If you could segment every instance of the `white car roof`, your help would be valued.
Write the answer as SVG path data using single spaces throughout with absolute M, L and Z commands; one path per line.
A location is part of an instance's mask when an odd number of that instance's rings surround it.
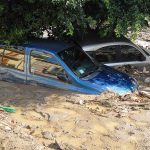
M 95 51 L 99 49 L 100 48 L 113 45 L 128 45 L 136 47 L 135 46 L 135 45 L 129 42 L 106 42 L 106 43 L 92 44 L 87 45 L 83 45 L 82 48 L 84 51 Z

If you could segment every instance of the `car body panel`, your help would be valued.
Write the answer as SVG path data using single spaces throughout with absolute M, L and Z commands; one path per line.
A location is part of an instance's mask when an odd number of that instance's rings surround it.
M 54 87 L 63 89 L 68 90 L 76 91 L 77 92 L 88 93 L 92 94 L 91 90 L 89 90 L 85 88 L 79 84 L 78 83 L 76 77 L 70 70 L 62 61 L 54 51 L 49 51 L 40 49 L 36 49 L 36 51 L 48 53 L 52 54 L 56 59 L 64 68 L 66 72 L 70 72 L 70 77 L 69 75 L 71 82 L 72 80 L 72 84 L 61 82 L 60 81 L 48 78 L 46 78 L 36 75 L 31 74 L 29 70 L 30 70 L 30 52 L 31 52 L 33 48 L 27 48 L 27 50 L 26 48 L 28 57 L 27 64 L 27 83 L 34 84 L 38 84 L 50 87 Z
M 119 93 L 119 95 L 124 95 L 126 93 L 134 92 L 134 90 L 138 88 L 136 83 L 133 84 L 134 81 L 131 80 L 131 77 L 123 73 L 119 72 L 112 68 L 104 66 L 101 66 L 99 70 L 91 76 L 85 78 L 85 80 L 86 80 L 95 85 L 101 92 L 105 91 L 109 91 L 117 93 Z
M 26 76 L 25 72 L 22 72 L 20 71 L 7 68 L 4 68 L 0 67 L 0 80 L 8 81 L 12 82 L 25 83 L 26 83 Z
M 45 50 L 45 51 L 53 53 L 57 53 L 74 45 L 71 43 L 67 43 L 60 40 L 56 40 L 40 39 L 34 39 L 36 40 L 31 40 L 33 41 L 27 44 L 24 44 L 23 47 L 27 47 L 35 49 Z
M 0 80 L 11 81 L 22 83 L 31 84 L 38 84 L 50 87 L 54 87 L 66 90 L 69 90 L 74 91 L 79 93 L 92 94 L 99 94 L 105 91 L 111 91 L 121 95 L 136 91 L 138 87 L 138 85 L 133 78 L 128 77 L 127 75 L 106 66 L 99 66 L 98 70 L 83 78 L 80 78 L 74 74 L 74 73 L 59 56 L 58 53 L 64 49 L 74 46 L 71 44 L 67 44 L 69 45 L 59 42 L 55 42 L 55 44 L 53 45 L 53 41 L 49 44 L 48 44 L 40 46 L 40 44 L 36 45 L 32 44 L 28 44 L 21 46 L 15 47 L 18 48 L 24 48 L 25 51 L 24 70 L 25 71 L 21 71 L 9 68 L 1 67 L 0 65 Z M 42 52 L 47 54 L 51 54 L 53 57 L 52 62 L 55 63 L 55 61 L 60 64 L 63 69 L 64 69 L 68 76 L 68 81 L 66 82 L 51 78 L 48 78 L 34 74 L 33 75 L 30 71 L 30 57 L 31 53 L 33 50 L 37 52 Z M 51 49 L 51 46 L 57 44 L 56 49 Z M 4 45 L 1 45 L 0 47 L 4 47 Z

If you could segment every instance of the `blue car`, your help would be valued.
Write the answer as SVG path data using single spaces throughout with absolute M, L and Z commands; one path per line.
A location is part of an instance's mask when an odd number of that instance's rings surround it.
M 75 91 L 80 93 L 93 94 L 99 94 L 105 91 L 109 91 L 114 92 L 120 95 L 124 95 L 133 92 L 137 90 L 138 86 L 137 82 L 132 78 L 125 74 L 117 71 L 107 66 L 103 65 L 97 65 L 95 61 L 90 58 L 80 47 L 72 43 L 68 43 L 61 41 L 43 39 L 39 39 L 27 44 L 20 46 L 10 46 L 0 45 L 0 80 L 23 83 L 28 84 L 38 84 L 50 87 L 54 87 L 67 90 Z

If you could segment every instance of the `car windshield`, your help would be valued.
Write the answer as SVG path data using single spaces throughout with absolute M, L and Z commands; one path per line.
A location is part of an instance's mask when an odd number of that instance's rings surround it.
M 98 67 L 79 47 L 73 47 L 62 51 L 58 54 L 61 58 L 74 73 L 80 78 L 86 77 L 87 76 L 94 72 L 98 69 Z

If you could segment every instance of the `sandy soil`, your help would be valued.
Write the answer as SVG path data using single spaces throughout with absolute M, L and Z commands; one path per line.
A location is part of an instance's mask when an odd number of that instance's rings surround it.
M 80 149 L 89 150 L 93 149 L 96 150 L 102 149 L 119 150 L 124 150 L 135 149 L 137 150 L 150 149 L 150 140 L 149 142 L 150 134 L 150 99 L 147 95 L 139 94 L 128 95 L 124 97 L 119 97 L 112 93 L 104 93 L 100 96 L 96 96 L 77 94 L 61 90 L 47 88 L 38 86 L 24 85 L 4 82 L 0 81 L 0 104 L 2 105 L 13 106 L 18 112 L 10 114 L 2 112 L 0 114 L 0 149 L 5 150 L 9 150 L 13 149 L 20 150 L 29 150 L 56 149 L 76 150 Z M 142 81 L 143 85 L 142 90 L 145 88 L 150 90 L 150 86 Z M 150 73 L 146 73 L 145 75 Z

